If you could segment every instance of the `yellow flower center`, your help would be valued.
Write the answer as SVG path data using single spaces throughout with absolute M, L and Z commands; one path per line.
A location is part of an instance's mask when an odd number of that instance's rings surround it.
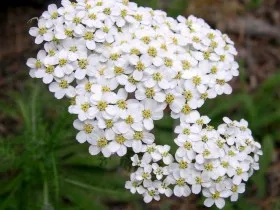
M 117 135 L 115 141 L 120 144 L 125 144 L 123 143 L 127 140 L 126 139 L 123 135 Z
M 51 19 L 57 19 L 59 14 L 57 13 L 59 12 L 53 12 L 51 15 Z
M 135 140 L 142 140 L 144 136 L 143 132 L 141 131 L 137 131 L 133 134 L 135 135 L 133 136 Z
M 87 59 L 82 59 L 78 61 L 78 64 L 81 69 L 85 70 L 87 67 L 89 63 L 88 63 Z
M 216 191 L 213 195 L 212 193 L 212 199 L 216 200 L 216 199 L 220 198 L 220 192 Z
M 153 98 L 155 96 L 155 92 L 153 88 L 148 88 L 145 90 L 145 94 L 147 98 Z
M 86 32 L 84 36 L 84 39 L 87 40 L 93 40 L 94 38 L 94 33 L 92 32 Z
M 182 113 L 186 115 L 190 113 L 192 109 L 190 108 L 188 104 L 185 104 L 182 109 Z
M 109 8 L 105 8 L 103 12 L 104 14 L 109 15 L 111 14 L 111 9 Z
M 173 60 L 169 58 L 165 58 L 164 61 L 164 65 L 167 67 L 172 67 L 173 65 Z
M 121 55 L 118 53 L 114 53 L 110 55 L 110 59 L 114 61 L 117 61 L 120 57 Z
M 189 142 L 187 142 L 184 144 L 184 148 L 188 150 L 191 150 L 192 148 L 192 144 Z
M 152 115 L 150 110 L 143 110 L 142 113 L 144 119 L 148 119 L 151 118 L 151 114 Z
M 153 79 L 156 81 L 161 81 L 163 77 L 159 72 L 157 72 L 153 74 Z
M 54 72 L 54 66 L 48 66 L 45 71 L 46 73 L 51 74 Z
M 109 119 L 110 120 L 105 120 L 106 128 L 112 128 L 114 124 L 113 125 L 113 120 Z
M 192 78 L 192 82 L 196 85 L 200 85 L 201 83 L 201 78 L 199 76 L 195 76 Z
M 104 101 L 99 101 L 97 105 L 98 110 L 101 111 L 105 111 L 108 106 L 108 104 Z
M 93 13 L 89 15 L 89 18 L 92 20 L 96 20 L 97 19 L 97 15 Z
M 81 109 L 85 112 L 87 112 L 89 110 L 90 106 L 90 104 L 89 103 L 85 103 L 81 105 Z
M 94 128 L 94 126 L 90 124 L 85 124 L 84 127 L 84 131 L 88 134 L 92 133 L 92 132 Z
M 43 28 L 39 28 L 39 34 L 42 36 L 43 35 L 47 32 L 47 28 L 45 27 L 41 27 Z
M 69 85 L 67 81 L 65 80 L 61 80 L 59 84 L 59 86 L 63 89 L 69 88 L 68 87 Z
M 108 142 L 106 139 L 107 138 L 101 137 L 103 138 L 98 139 L 97 144 L 98 147 L 103 148 L 106 146 L 107 146 Z
M 89 82 L 85 84 L 85 89 L 87 92 L 91 92 L 92 85 L 93 84 Z
M 148 50 L 148 54 L 152 57 L 156 57 L 157 56 L 157 52 L 156 48 L 152 47 L 151 46 Z
M 210 171 L 211 171 L 215 168 L 214 167 L 212 163 L 208 163 L 204 164 L 204 166 L 205 170 Z
M 188 168 L 188 163 L 185 161 L 180 161 L 179 163 L 179 167 L 180 169 L 184 169 Z
M 59 62 L 59 66 L 62 67 L 66 65 L 67 64 L 67 60 L 65 59 L 60 59 Z
M 184 186 L 185 184 L 185 180 L 182 178 L 178 178 L 180 179 L 176 180 L 176 185 L 180 186 Z
M 132 116 L 130 114 L 125 120 L 126 123 L 130 125 L 134 123 L 134 120 Z

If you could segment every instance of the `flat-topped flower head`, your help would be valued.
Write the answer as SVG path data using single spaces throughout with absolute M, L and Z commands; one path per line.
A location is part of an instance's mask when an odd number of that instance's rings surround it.
M 211 119 L 206 116 L 201 116 L 198 110 L 207 99 L 212 99 L 223 94 L 231 94 L 232 89 L 229 84 L 233 77 L 238 76 L 238 63 L 234 60 L 237 53 L 233 43 L 228 36 L 212 28 L 203 20 L 194 16 L 173 18 L 167 16 L 166 12 L 145 7 L 140 7 L 136 4 L 127 0 L 79 0 L 73 1 L 63 0 L 61 7 L 51 4 L 38 20 L 38 26 L 30 28 L 29 34 L 35 38 L 35 44 L 45 43 L 36 58 L 30 58 L 27 62 L 31 77 L 42 79 L 43 83 L 48 84 L 50 92 L 58 99 L 66 97 L 71 100 L 68 111 L 76 116 L 74 127 L 77 131 L 76 139 L 80 143 L 90 143 L 89 154 L 94 155 L 102 154 L 106 158 L 113 155 L 122 156 L 132 153 L 132 165 L 136 169 L 125 186 L 132 194 L 137 193 L 142 195 L 146 203 L 160 199 L 161 195 L 182 197 L 202 193 L 206 199 L 204 203 L 208 207 L 214 204 L 220 209 L 225 205 L 225 198 L 236 201 L 239 193 L 244 193 L 245 183 L 254 172 L 259 169 L 259 157 L 262 153 L 260 144 L 255 141 L 246 120 L 234 121 L 224 117 L 224 123 L 215 128 L 209 124 Z M 171 141 L 165 145 L 157 145 L 158 141 L 168 137 L 165 133 L 153 132 L 155 121 L 163 119 L 166 112 L 173 119 L 178 119 L 178 125 L 174 126 L 174 145 Z M 158 123 L 165 129 L 165 124 Z M 178 146 L 174 149 L 171 145 Z

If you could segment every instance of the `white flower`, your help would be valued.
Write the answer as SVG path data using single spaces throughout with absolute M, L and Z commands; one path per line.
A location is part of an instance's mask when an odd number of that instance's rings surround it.
M 123 75 L 119 78 L 118 82 L 119 80 L 120 85 L 123 85 L 125 89 L 128 93 L 131 93 L 135 91 L 137 87 L 137 83 L 138 85 L 139 81 L 135 80 L 132 75 L 128 76 L 127 75 Z
M 199 194 L 201 192 L 202 188 L 207 188 L 211 186 L 210 178 L 209 177 L 205 175 L 200 173 L 201 172 L 194 172 L 189 176 L 187 178 L 187 183 L 191 185 L 192 192 L 195 194 Z
M 221 209 L 225 206 L 225 202 L 224 198 L 225 198 L 229 197 L 230 193 L 229 191 L 217 191 L 213 188 L 203 190 L 203 195 L 207 198 L 204 202 L 204 205 L 208 207 L 210 207 L 214 204 L 220 209 Z
M 157 186 L 158 184 L 158 190 L 160 194 L 164 194 L 168 197 L 172 197 L 170 196 L 174 193 L 173 192 L 171 188 L 169 188 L 170 183 L 171 184 L 170 180 L 169 180 L 166 178 L 165 180 L 161 182 L 162 181 L 158 182 Z
M 96 106 L 92 106 L 90 102 L 89 98 L 81 97 L 82 96 L 77 96 L 76 99 L 76 104 L 71 108 L 71 112 L 78 115 L 79 120 L 84 121 L 88 119 L 94 119 L 98 112 L 98 110 Z
M 75 120 L 73 124 L 75 128 L 75 129 L 79 130 L 79 132 L 76 136 L 76 138 L 79 143 L 83 143 L 87 141 L 89 142 L 91 139 L 95 137 L 95 134 L 94 134 L 97 130 L 97 126 L 96 121 L 91 120 L 81 121 L 77 119 L 78 120 Z
M 38 24 L 38 29 L 37 27 L 33 27 L 29 30 L 29 34 L 34 37 L 36 37 L 35 42 L 36 44 L 40 44 L 44 41 L 51 41 L 53 39 L 53 35 L 52 28 L 48 27 L 47 26 L 47 21 L 43 19 L 39 19 Z
M 92 155 L 96 155 L 102 152 L 103 156 L 106 157 L 110 157 L 112 153 L 110 149 L 109 148 L 109 139 L 106 139 L 105 135 L 104 137 L 104 132 L 100 131 L 98 132 L 96 132 L 93 138 L 90 139 L 89 142 L 92 145 L 89 148 L 89 153 Z
M 136 131 L 142 131 L 143 129 L 142 118 L 143 120 L 141 112 L 136 112 L 134 111 L 140 109 L 140 104 L 136 103 L 131 103 L 129 104 L 128 105 L 127 110 L 121 114 L 120 118 L 124 120 L 116 124 L 116 128 L 123 133 L 126 133 L 130 130 L 128 129 L 132 129 Z
M 88 29 L 84 31 L 82 37 L 83 35 L 83 39 L 85 40 L 86 47 L 90 50 L 94 50 L 96 47 L 96 43 L 94 39 L 96 37 L 94 37 L 95 35 L 94 34 L 95 30 L 93 29 Z
M 157 163 L 154 163 L 152 164 L 153 172 L 156 176 L 157 179 L 160 180 L 163 178 L 164 173 L 167 173 L 163 171 L 167 169 L 165 168 L 160 167 Z
M 143 147 L 145 144 L 149 145 L 153 143 L 155 139 L 154 135 L 145 131 L 134 131 L 130 130 L 125 134 L 126 138 L 133 140 L 131 146 L 133 150 L 135 153 L 139 153 L 142 152 L 143 148 Z
M 230 198 L 231 201 L 234 202 L 238 200 L 238 194 L 244 193 L 245 191 L 245 185 L 246 184 L 242 183 L 238 185 L 232 185 L 231 189 L 230 189 L 232 192 L 232 194 Z
M 161 89 L 160 88 L 156 86 L 151 88 L 146 88 L 142 85 L 138 85 L 137 89 L 135 93 L 135 97 L 136 99 L 141 101 L 145 99 L 153 99 L 160 103 L 164 102 L 165 98 L 165 93 L 161 91 Z
M 133 172 L 130 176 L 130 180 L 132 181 L 127 181 L 125 185 L 125 188 L 130 190 L 131 193 L 134 194 L 137 192 L 140 194 L 142 194 L 146 191 L 145 190 L 141 184 L 143 182 L 136 180 L 136 174 L 134 173 Z
M 95 82 L 94 78 L 90 77 L 92 78 L 84 78 L 83 80 L 79 80 L 77 81 L 76 92 L 79 95 L 84 95 L 85 97 L 89 97 L 93 94 L 92 93 L 91 89 L 92 87 L 95 83 Z M 101 86 L 100 88 L 100 95 L 101 93 Z
M 152 182 L 151 186 L 149 186 L 144 194 L 144 202 L 147 203 L 151 202 L 154 198 L 157 201 L 161 200 L 160 199 L 159 193 L 157 189 L 153 186 L 155 184 L 153 183 Z
M 40 50 L 37 55 L 37 59 L 33 58 L 29 58 L 27 61 L 27 66 L 31 68 L 30 73 L 29 71 L 30 76 L 34 78 L 35 76 L 36 78 L 35 72 L 41 70 L 45 70 L 45 66 L 44 63 L 46 56 L 46 51 L 42 50 Z
M 79 40 L 65 39 L 67 40 L 63 40 L 62 44 L 63 48 L 67 50 L 68 53 L 67 58 L 68 60 L 72 61 L 76 61 L 78 58 L 83 57 L 87 57 L 87 50 L 83 40 Z
M 59 78 L 63 78 L 66 74 L 67 75 L 71 74 L 74 70 L 74 68 L 70 61 L 68 59 L 68 54 L 66 50 L 62 50 L 58 53 L 57 57 L 57 61 L 53 64 L 57 64 L 57 65 L 54 72 L 55 76 Z
M 98 42 L 103 42 L 108 41 L 106 42 L 110 43 L 114 42 L 114 37 L 117 33 L 117 29 L 110 20 L 106 20 L 103 26 L 95 32 L 95 41 Z
M 174 188 L 174 195 L 176 195 L 178 197 L 182 197 L 182 196 L 186 197 L 190 195 L 191 194 L 191 190 L 187 184 L 186 183 L 186 178 L 183 178 L 180 174 L 179 172 L 174 172 L 173 175 L 175 187 Z
M 170 90 L 166 91 L 165 101 L 169 106 L 172 111 L 176 113 L 179 113 L 182 109 L 185 103 L 185 99 L 184 98 L 178 91 L 179 90 L 174 89 L 172 90 Z
M 79 55 L 79 57 L 77 61 L 75 61 L 73 65 L 76 70 L 75 73 L 75 78 L 79 80 L 85 79 L 86 75 L 90 76 L 94 76 L 94 71 L 93 66 L 97 64 L 98 62 L 98 60 L 96 56 L 92 55 L 91 54 L 88 58 L 86 54 L 82 55 Z
M 109 143 L 109 148 L 112 153 L 117 153 L 118 156 L 124 156 L 127 152 L 127 147 L 131 147 L 131 140 L 125 138 L 124 134 L 120 133 L 116 133 L 114 136 L 114 137 L 113 141 Z
M 241 180 L 247 181 L 249 177 L 248 175 L 249 165 L 245 163 L 240 163 L 239 165 L 235 165 L 235 166 L 229 168 L 228 173 L 231 178 L 233 175 L 233 184 L 238 185 L 243 181 Z
M 144 73 L 144 71 L 147 71 L 148 73 L 148 68 L 150 67 L 152 63 L 148 56 L 143 55 L 139 57 L 135 55 L 136 56 L 131 56 L 129 62 L 133 65 L 135 70 L 133 72 L 133 78 L 138 81 L 142 80 Z
M 73 29 L 74 32 L 79 35 L 82 35 L 85 30 L 85 27 L 80 23 L 82 23 L 82 19 L 85 17 L 85 13 L 84 11 L 80 11 L 76 13 L 68 13 L 65 15 L 66 23 L 67 24 L 68 24 L 72 25 Z
M 88 14 L 83 18 L 82 23 L 91 28 L 101 28 L 103 24 L 102 23 L 106 18 L 106 16 L 102 13 L 100 13 L 96 11 L 95 12 L 93 7 L 92 9 L 90 9 Z
M 35 77 L 38 78 L 42 78 L 44 83 L 47 84 L 51 83 L 53 81 L 54 77 L 54 66 L 50 65 L 48 67 L 47 65 L 45 69 L 42 69 L 35 71 Z
M 46 19 L 47 20 L 46 25 L 46 26 L 50 27 L 53 26 L 56 22 L 56 21 L 59 17 L 59 15 L 57 7 L 55 4 L 52 4 L 48 6 L 48 11 L 45 11 L 42 15 L 42 17 Z
M 151 165 L 147 165 L 143 168 L 138 168 L 136 172 L 136 179 L 139 181 L 144 181 L 142 180 L 146 181 L 151 179 L 152 177 L 151 175 L 152 171 L 152 167 Z
M 143 106 L 143 108 L 139 109 L 142 111 L 143 123 L 144 127 L 148 130 L 152 130 L 154 127 L 153 121 L 162 119 L 163 115 L 163 109 L 166 107 L 159 104 L 155 101 L 151 99 L 146 99 L 141 102 L 141 103 Z
M 172 155 L 169 153 L 171 148 L 169 145 L 165 145 L 163 146 L 157 146 L 157 149 L 162 156 L 163 163 L 167 165 L 168 165 L 172 163 L 174 159 Z
M 145 151 L 144 157 L 148 159 L 150 159 L 150 158 L 155 162 L 156 162 L 162 159 L 162 156 L 158 150 L 156 145 L 154 144 L 150 145 L 147 145 L 143 150 L 144 153 Z
M 71 98 L 75 96 L 75 91 L 74 87 L 70 85 L 73 80 L 74 80 L 74 76 L 72 75 L 68 76 L 67 76 L 62 79 L 56 79 L 56 82 L 52 82 L 49 87 L 50 92 L 51 92 L 55 93 L 55 97 L 58 99 L 62 99 L 66 94 L 66 96 Z

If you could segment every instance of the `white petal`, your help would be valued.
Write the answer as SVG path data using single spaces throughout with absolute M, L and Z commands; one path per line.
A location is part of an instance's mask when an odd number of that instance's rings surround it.
M 87 138 L 86 134 L 84 133 L 86 132 L 81 131 L 77 134 L 76 138 L 79 143 L 82 143 L 86 142 Z
M 120 149 L 121 145 L 114 141 L 113 141 L 109 143 L 108 147 L 112 153 L 115 153 L 116 152 Z
M 219 199 L 215 200 L 215 203 L 218 208 L 221 209 L 225 206 L 225 200 L 221 198 L 217 198 Z
M 90 146 L 89 149 L 89 153 L 92 155 L 96 155 L 100 153 L 100 148 L 96 146 Z
M 210 198 L 208 198 L 204 201 L 204 205 L 207 207 L 211 207 L 214 203 L 214 200 Z

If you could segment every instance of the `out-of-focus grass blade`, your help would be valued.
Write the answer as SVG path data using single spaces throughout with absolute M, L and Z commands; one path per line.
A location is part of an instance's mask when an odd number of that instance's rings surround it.
M 20 174 L 8 181 L 5 179 L 1 180 L 0 183 L 1 188 L 0 189 L 0 195 L 2 195 L 6 193 L 11 192 L 14 188 L 18 187 L 22 180 L 22 178 L 21 174 Z
M 254 183 L 257 187 L 258 188 L 257 195 L 259 197 L 265 197 L 266 193 L 266 174 L 265 174 L 269 166 L 272 161 L 272 157 L 274 149 L 274 145 L 272 140 L 270 136 L 266 136 L 268 137 L 265 137 L 262 143 L 263 156 L 260 157 L 260 171 L 256 172 L 256 173 L 252 178 L 252 179 Z
M 99 156 L 91 156 L 89 153 L 85 152 L 83 153 L 78 153 L 64 161 L 63 162 L 64 165 L 82 166 L 86 166 L 91 167 L 89 166 L 97 167 L 101 167 L 107 169 L 112 169 L 117 167 L 120 163 L 120 158 L 115 157 L 108 160 L 103 157 Z
M 93 195 L 89 193 L 88 193 L 84 190 L 77 186 L 78 187 L 70 187 L 70 186 L 66 184 L 64 185 L 63 186 L 63 197 L 65 197 L 71 201 L 78 209 L 91 209 L 106 210 L 107 208 L 102 204 L 98 201 L 98 197 L 91 196 Z
M 170 1 L 170 4 L 169 2 L 167 12 L 169 16 L 176 17 L 179 15 L 184 15 L 185 12 L 185 8 L 186 10 L 188 4 L 188 0 L 172 0 L 174 1 Z
M 104 188 L 100 188 L 95 186 L 92 186 L 82 182 L 74 180 L 69 179 L 65 179 L 65 183 L 66 182 L 74 186 L 79 187 L 85 190 L 87 190 L 101 196 L 109 197 L 111 199 L 117 198 L 119 200 L 129 200 L 134 196 L 128 191 L 120 190 L 116 190 Z
M 154 9 L 159 9 L 159 5 L 160 1 L 158 0 L 143 1 L 141 0 L 134 0 L 134 2 L 138 4 L 138 6 L 150 7 Z

